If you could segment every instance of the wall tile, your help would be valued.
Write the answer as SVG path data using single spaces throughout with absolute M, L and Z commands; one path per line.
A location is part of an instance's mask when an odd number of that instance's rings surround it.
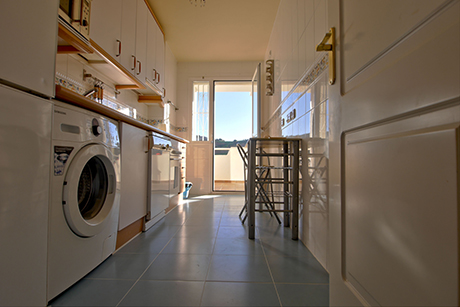
M 299 39 L 300 41 L 300 37 L 304 34 L 303 33 L 306 27 L 306 11 L 305 7 L 306 5 L 306 1 L 304 0 L 298 0 L 297 5 L 297 28 Z
M 68 78 L 72 79 L 76 81 L 83 81 L 83 72 L 84 66 L 82 63 L 71 57 L 68 57 L 68 69 L 67 74 Z
M 306 35 L 305 31 L 304 31 L 301 36 L 298 47 L 298 58 L 299 76 L 303 75 L 305 72 L 307 68 L 306 61 L 306 52 L 307 48 L 306 41 Z
M 305 41 L 306 51 L 305 55 L 306 69 L 308 69 L 313 65 L 315 58 L 316 54 L 315 47 L 316 47 L 314 30 L 315 30 L 314 18 L 312 17 L 308 23 L 308 24 L 305 30 Z
M 67 62 L 68 56 L 65 54 L 57 54 L 56 57 L 56 72 L 59 73 L 60 73 L 65 76 L 67 75 Z
M 314 25 L 315 23 L 314 29 L 315 27 L 315 36 L 314 40 L 315 44 L 317 44 L 322 41 L 325 35 L 328 31 L 327 26 L 326 2 L 325 0 L 324 0 L 315 0 L 315 4 L 316 6 L 314 20 L 315 20 Z M 320 56 L 320 52 L 319 55 L 316 56 L 316 58 Z

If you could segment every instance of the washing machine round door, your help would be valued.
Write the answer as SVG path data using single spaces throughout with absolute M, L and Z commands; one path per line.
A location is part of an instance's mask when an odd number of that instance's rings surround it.
M 114 204 L 116 192 L 116 173 L 112 162 L 113 160 L 111 151 L 102 145 L 94 144 L 82 148 L 75 156 L 72 160 L 65 177 L 63 192 L 63 204 L 65 217 L 68 224 L 72 231 L 79 236 L 84 237 L 91 237 L 102 231 L 108 222 Z

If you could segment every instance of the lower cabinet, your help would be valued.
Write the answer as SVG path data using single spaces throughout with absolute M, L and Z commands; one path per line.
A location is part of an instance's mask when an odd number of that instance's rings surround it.
M 142 218 L 146 215 L 147 194 L 148 182 L 148 171 L 147 134 L 145 130 L 133 126 L 125 123 L 121 123 L 121 190 L 120 209 L 119 230 L 121 230 Z

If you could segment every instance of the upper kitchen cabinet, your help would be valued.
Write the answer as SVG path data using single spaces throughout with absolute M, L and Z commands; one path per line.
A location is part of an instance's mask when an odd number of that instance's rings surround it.
M 160 89 L 164 89 L 165 83 L 165 46 L 164 37 L 163 33 L 159 27 L 157 25 L 156 29 L 157 31 L 156 40 L 157 38 L 156 45 L 156 54 L 155 52 L 156 69 L 158 73 L 158 77 L 157 84 Z
M 108 56 L 109 60 L 119 63 L 123 71 L 134 77 L 139 81 L 138 85 L 131 88 L 138 90 L 143 94 L 150 94 L 154 92 L 159 95 L 164 96 L 164 36 L 146 1 L 142 0 L 93 0 L 91 8 L 91 30 L 90 35 L 92 44 L 96 49 L 101 48 Z
M 147 64 L 147 19 L 150 13 L 144 1 L 145 0 L 137 0 L 136 39 L 135 51 L 136 59 L 136 77 L 144 83 L 145 83 Z
M 7 82 L 23 88 L 26 88 L 46 96 L 50 97 L 54 96 L 55 64 L 55 58 L 57 45 L 58 13 L 59 2 L 56 0 L 30 0 L 26 1 L 0 1 L 0 41 L 3 43 L 0 51 L 0 82 Z
M 123 0 L 93 0 L 91 4 L 90 31 L 90 37 L 94 45 L 94 42 L 113 58 L 120 62 L 120 57 L 123 50 L 122 33 L 122 18 Z
M 164 37 L 163 33 L 157 23 L 155 19 L 152 15 L 149 15 L 147 25 L 148 23 L 147 34 L 147 74 L 146 78 L 148 86 L 151 88 L 162 93 L 164 96 L 164 87 L 165 63 L 164 65 L 165 58 L 165 54 L 164 47 L 165 49 Z

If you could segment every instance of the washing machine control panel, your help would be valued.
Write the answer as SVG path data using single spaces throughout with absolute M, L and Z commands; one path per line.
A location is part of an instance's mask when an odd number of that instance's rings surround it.
M 103 131 L 102 127 L 100 126 L 99 121 L 95 118 L 93 118 L 92 123 L 92 132 L 96 137 L 100 135 Z

